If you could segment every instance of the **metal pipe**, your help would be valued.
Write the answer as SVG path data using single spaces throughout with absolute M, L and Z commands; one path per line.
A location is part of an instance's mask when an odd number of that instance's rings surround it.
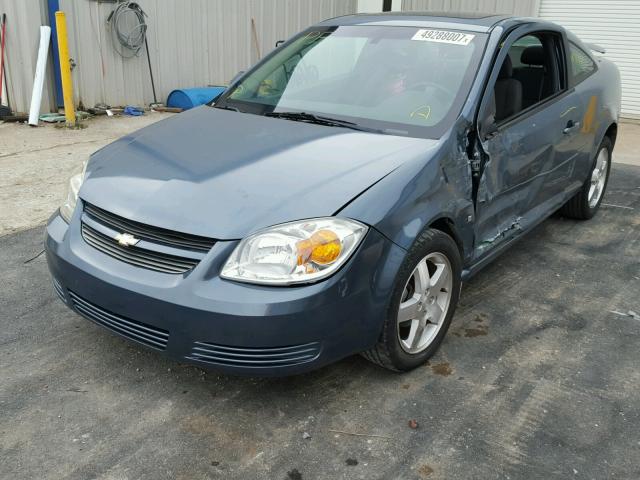
M 154 80 L 151 62 L 149 54 L 149 50 L 148 43 L 146 36 L 145 37 L 145 45 L 148 62 L 149 71 L 150 75 L 152 90 L 153 94 L 154 104 L 158 104 L 156 93 Z
M 75 126 L 76 120 L 73 98 L 73 88 L 69 55 L 66 17 L 64 12 L 59 11 L 55 13 L 58 42 L 60 68 L 62 85 L 64 102 L 64 107 L 66 122 L 67 126 Z
M 44 81 L 45 76 L 51 29 L 49 26 L 40 26 L 40 41 L 33 87 L 28 124 L 32 126 L 38 126 Z

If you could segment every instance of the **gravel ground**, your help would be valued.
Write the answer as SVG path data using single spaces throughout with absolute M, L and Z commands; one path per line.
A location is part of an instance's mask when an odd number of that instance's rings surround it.
M 640 318 L 627 313 L 640 310 L 640 171 L 638 167 L 615 165 L 603 208 L 593 220 L 579 223 L 554 216 L 467 284 L 448 336 L 432 363 L 405 375 L 391 374 L 355 356 L 307 375 L 280 379 L 234 378 L 175 363 L 112 335 L 66 309 L 53 293 L 42 250 L 42 225 L 0 237 L 0 366 L 0 478 L 19 479 L 305 479 L 635 479 L 640 478 L 640 379 L 638 349 Z M 47 197 L 38 202 L 44 212 L 20 224 L 12 211 L 8 230 L 39 222 L 55 207 Z M 107 139 L 73 146 L 79 159 Z M 64 168 L 65 179 L 74 161 L 50 163 L 49 176 Z M 47 191 L 55 192 L 59 182 L 39 173 Z M 46 164 L 41 150 L 23 155 Z M 9 203 L 3 182 L 1 206 L 25 207 Z M 66 159 L 63 146 L 44 150 Z M 31 164 L 34 174 L 45 169 Z
M 75 130 L 61 128 L 48 124 L 35 128 L 25 124 L 7 123 L 0 122 L 0 236 L 42 224 L 60 204 L 65 196 L 69 177 L 81 169 L 83 162 L 89 155 L 103 146 L 125 135 L 171 115 L 172 114 L 152 112 L 140 117 L 95 117 L 83 122 L 86 128 Z

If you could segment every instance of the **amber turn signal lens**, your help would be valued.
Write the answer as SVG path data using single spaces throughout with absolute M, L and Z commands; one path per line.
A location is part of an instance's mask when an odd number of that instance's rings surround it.
M 311 254 L 311 260 L 317 264 L 326 265 L 335 261 L 339 256 L 341 252 L 341 243 L 337 234 L 329 230 L 320 230 L 311 235 L 311 240 L 313 247 Z
M 302 265 L 310 261 L 320 265 L 327 265 L 333 263 L 340 255 L 342 248 L 338 235 L 333 231 L 324 229 L 317 231 L 308 239 L 299 241 L 296 246 L 298 251 L 298 265 Z

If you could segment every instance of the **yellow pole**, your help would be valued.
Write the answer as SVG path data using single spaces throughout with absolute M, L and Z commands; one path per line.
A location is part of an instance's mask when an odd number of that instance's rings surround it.
M 66 20 L 65 13 L 58 10 L 55 14 L 58 44 L 61 79 L 63 93 L 65 117 L 67 126 L 75 126 L 76 119 L 73 101 L 73 89 L 70 64 L 68 45 Z

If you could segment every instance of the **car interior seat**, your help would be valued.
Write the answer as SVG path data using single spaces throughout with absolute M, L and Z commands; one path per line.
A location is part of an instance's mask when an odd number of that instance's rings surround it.
M 551 85 L 547 72 L 544 48 L 541 44 L 525 48 L 521 53 L 520 62 L 522 66 L 514 69 L 513 76 L 522 83 L 523 91 L 523 108 L 526 108 L 540 101 L 551 93 L 550 91 Z
M 513 77 L 513 69 L 510 57 L 506 56 L 499 72 L 497 80 L 494 87 L 495 101 L 495 121 L 498 122 L 513 115 L 522 110 L 523 88 L 521 82 Z

